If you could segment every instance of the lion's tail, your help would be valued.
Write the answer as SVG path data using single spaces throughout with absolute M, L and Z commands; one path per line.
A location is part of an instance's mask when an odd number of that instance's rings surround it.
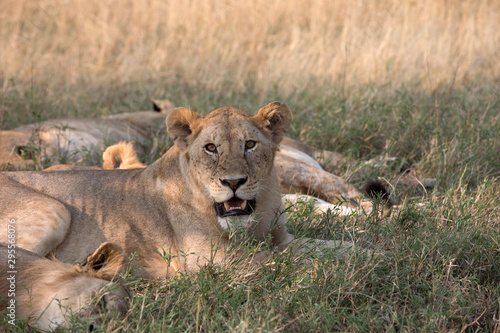
M 103 169 L 130 169 L 145 168 L 145 165 L 139 161 L 137 155 L 131 142 L 118 142 L 120 143 L 111 146 L 106 149 L 103 154 Z

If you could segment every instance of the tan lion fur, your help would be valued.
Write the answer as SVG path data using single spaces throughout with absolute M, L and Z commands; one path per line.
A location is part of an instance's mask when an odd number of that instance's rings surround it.
M 109 147 L 104 151 L 103 156 L 103 169 L 130 169 L 145 168 L 145 165 L 139 161 L 139 160 L 133 146 L 131 142 L 119 142 L 119 143 Z
M 223 261 L 233 230 L 240 227 L 245 228 L 252 237 L 258 240 L 271 239 L 273 245 L 280 250 L 298 242 L 294 249 L 299 252 L 308 244 L 345 249 L 351 247 L 350 243 L 338 241 L 304 240 L 297 241 L 286 230 L 286 216 L 281 199 L 279 182 L 273 162 L 281 139 L 291 122 L 291 112 L 286 105 L 275 102 L 261 108 L 255 117 L 235 107 L 218 108 L 203 118 L 189 109 L 179 108 L 169 114 L 166 121 L 168 132 L 174 140 L 174 145 L 163 157 L 144 169 L 96 171 L 8 172 L 0 173 L 0 229 L 0 240 L 6 239 L 4 221 L 14 218 L 18 222 L 18 232 L 27 236 L 18 245 L 43 255 L 53 251 L 60 260 L 83 260 L 88 252 L 106 241 L 112 241 L 123 247 L 126 255 L 136 252 L 142 260 L 137 264 L 144 265 L 141 275 L 156 278 L 175 275 L 179 270 L 196 271 L 202 263 Z M 249 216 L 220 217 L 214 207 L 214 202 L 223 203 L 234 195 L 243 200 L 256 200 L 255 212 Z M 207 144 L 216 150 L 208 152 Z M 168 260 L 158 254 L 167 253 Z M 33 212 L 38 212 L 36 218 L 32 218 Z
M 22 157 L 22 153 L 19 148 L 28 144 L 33 134 L 29 131 L 18 130 L 4 131 L 0 130 L 0 170 L 14 170 L 32 167 L 33 161 L 27 156 Z
M 103 154 L 103 165 L 102 169 L 110 170 L 113 169 L 130 169 L 145 168 L 146 166 L 142 163 L 140 161 L 135 151 L 132 143 L 120 142 L 108 147 Z M 46 171 L 78 170 L 99 170 L 102 168 L 91 166 L 79 166 L 64 164 L 57 164 L 43 170 Z
M 59 163 L 63 161 L 73 164 L 80 162 L 85 154 L 92 153 L 100 154 L 106 145 L 123 141 L 132 141 L 138 151 L 142 152 L 152 139 L 151 134 L 157 125 L 163 123 L 166 116 L 172 109 L 171 102 L 153 100 L 153 104 L 156 111 L 141 111 L 108 116 L 97 119 L 60 119 L 50 120 L 39 123 L 21 126 L 13 130 L 0 130 L 0 170 L 17 170 L 33 166 L 33 162 L 30 150 L 30 145 L 40 150 L 40 158 L 43 162 L 48 160 L 52 163 Z M 24 151 L 25 156 L 21 157 Z
M 101 170 L 102 168 L 95 166 L 81 166 L 65 164 L 57 164 L 55 165 L 54 165 L 44 169 L 43 171 L 54 171 L 73 170 Z
M 120 284 L 112 281 L 117 280 L 118 276 L 124 265 L 124 259 L 121 248 L 117 245 L 112 243 L 103 243 L 93 254 L 89 255 L 83 265 L 74 265 L 63 263 L 55 259 L 50 260 L 28 251 L 20 248 L 14 248 L 12 244 L 0 244 L 0 299 L 4 300 L 0 304 L 0 311 L 4 311 L 8 314 L 13 312 L 8 307 L 11 303 L 11 299 L 15 299 L 15 320 L 27 320 L 30 326 L 43 330 L 53 330 L 59 327 L 64 328 L 71 327 L 70 319 L 72 315 L 77 315 L 89 317 L 89 324 L 99 322 L 104 310 L 115 312 L 119 315 L 124 314 L 128 310 L 129 295 L 127 289 Z M 13 289 L 9 279 L 15 276 L 15 288 Z M 15 263 L 15 273 L 8 273 L 14 270 L 7 263 Z M 8 262 L 9 253 L 15 259 Z

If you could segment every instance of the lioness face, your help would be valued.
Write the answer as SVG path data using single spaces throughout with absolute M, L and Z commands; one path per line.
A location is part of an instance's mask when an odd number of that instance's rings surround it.
M 266 190 L 266 181 L 273 169 L 274 156 L 278 145 L 291 121 L 291 113 L 286 105 L 275 102 L 260 109 L 257 115 L 253 117 L 240 109 L 233 107 L 223 107 L 212 111 L 206 117 L 202 118 L 195 113 L 187 109 L 181 108 L 175 110 L 167 117 L 167 127 L 176 144 L 183 152 L 188 165 L 189 175 L 205 192 L 212 202 L 221 226 L 225 229 L 230 225 L 244 221 L 249 221 L 248 216 L 259 209 L 259 195 Z
M 214 202 L 216 211 L 220 217 L 244 215 L 249 215 L 255 208 L 259 190 L 263 188 L 262 182 L 266 179 L 273 165 L 275 146 L 270 139 L 263 134 L 261 129 L 251 121 L 249 116 L 236 109 L 223 108 L 212 112 L 205 120 L 210 124 L 202 128 L 198 135 L 189 147 L 189 162 L 192 167 L 199 172 L 199 179 Z M 215 123 L 208 120 L 215 119 Z

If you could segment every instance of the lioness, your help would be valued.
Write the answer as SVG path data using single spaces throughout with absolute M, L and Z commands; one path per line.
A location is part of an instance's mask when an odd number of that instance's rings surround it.
M 210 261 L 219 262 L 223 260 L 232 229 L 238 226 L 246 228 L 255 239 L 264 240 L 269 236 L 274 246 L 282 249 L 294 243 L 305 246 L 310 240 L 294 241 L 294 237 L 286 230 L 278 179 L 273 164 L 278 145 L 291 122 L 291 111 L 285 104 L 274 102 L 262 107 L 254 117 L 236 107 L 224 107 L 214 110 L 203 118 L 187 108 L 176 108 L 166 119 L 167 129 L 175 144 L 161 159 L 144 169 L 99 171 L 5 172 L 0 174 L 0 223 L 5 224 L 8 219 L 14 219 L 18 222 L 17 245 L 41 255 L 53 251 L 60 260 L 79 260 L 105 240 L 120 244 L 127 255 L 136 252 L 143 260 L 142 276 L 158 278 L 173 275 L 180 270 L 197 271 L 200 265 Z M 319 246 L 348 248 L 353 245 L 346 241 L 310 241 Z M 0 240 L 5 240 L 7 227 L 2 226 Z M 158 253 L 168 253 L 167 260 Z
M 53 330 L 59 327 L 71 327 L 70 316 L 77 315 L 90 317 L 93 323 L 105 314 L 103 310 L 124 314 L 128 310 L 129 295 L 126 288 L 112 281 L 116 278 L 123 267 L 124 258 L 120 247 L 112 243 L 104 243 L 80 265 L 66 264 L 56 260 L 50 260 L 25 250 L 15 247 L 11 244 L 0 244 L 0 311 L 5 312 L 7 321 L 4 326 L 9 326 L 17 320 L 27 320 L 29 325 L 44 330 Z

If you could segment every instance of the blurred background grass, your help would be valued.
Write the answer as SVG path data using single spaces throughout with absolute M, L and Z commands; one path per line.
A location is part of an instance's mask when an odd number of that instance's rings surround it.
M 261 97 L 273 89 L 287 95 L 313 91 L 324 86 L 347 88 L 370 84 L 396 86 L 418 83 L 430 91 L 441 85 L 458 86 L 471 81 L 498 82 L 500 71 L 500 2 L 484 0 L 442 1 L 373 1 L 320 0 L 309 2 L 296 0 L 254 1 L 71 0 L 5 0 L 0 3 L 0 81 L 4 94 L 12 89 L 31 89 L 34 84 L 42 86 L 43 94 L 56 95 L 71 92 L 86 84 L 110 88 L 129 83 L 166 82 L 224 94 L 228 91 L 239 93 L 248 92 Z

